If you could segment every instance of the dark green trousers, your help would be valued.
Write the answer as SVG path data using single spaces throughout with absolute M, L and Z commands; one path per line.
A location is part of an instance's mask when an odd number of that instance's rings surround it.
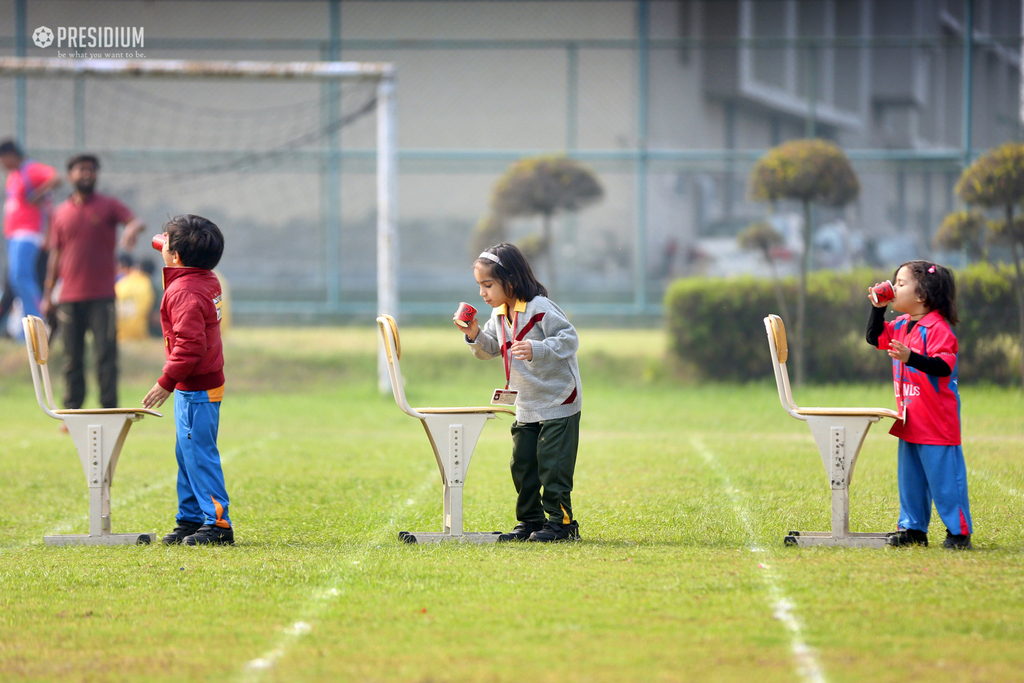
M 580 412 L 570 417 L 531 423 L 514 422 L 511 428 L 513 448 L 510 466 L 512 478 L 517 492 L 516 516 L 518 521 L 532 523 L 544 523 L 546 517 L 565 525 L 573 520 L 571 498 L 579 438 Z

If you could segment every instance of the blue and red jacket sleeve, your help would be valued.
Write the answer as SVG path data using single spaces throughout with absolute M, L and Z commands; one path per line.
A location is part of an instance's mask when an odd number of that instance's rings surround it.
M 949 367 L 951 372 L 956 368 L 958 348 L 958 340 L 947 323 L 931 325 L 927 331 L 925 355 L 930 358 L 938 358 L 944 361 Z

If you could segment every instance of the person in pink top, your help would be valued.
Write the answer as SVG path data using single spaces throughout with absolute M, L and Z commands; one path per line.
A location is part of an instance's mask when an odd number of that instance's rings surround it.
M 41 311 L 41 291 L 39 282 L 38 265 L 49 219 L 50 191 L 61 183 L 61 179 L 55 169 L 39 162 L 25 159 L 20 147 L 12 140 L 0 141 L 0 161 L 7 172 L 3 233 L 6 241 L 7 261 L 7 280 L 14 295 L 21 300 L 25 314 L 39 316 Z
M 86 391 L 84 367 L 85 338 L 87 330 L 91 331 L 97 363 L 101 405 L 105 408 L 117 407 L 117 356 L 115 292 L 117 231 L 120 225 L 125 226 L 120 242 L 122 248 L 130 252 L 138 235 L 145 227 L 124 204 L 112 197 L 94 192 L 100 163 L 95 156 L 85 154 L 72 157 L 68 163 L 68 177 L 74 193 L 54 210 L 50 239 L 50 252 L 43 294 L 44 311 L 56 303 L 59 324 L 65 349 L 65 378 L 64 406 L 70 410 L 82 407 Z M 62 282 L 58 302 L 50 302 L 58 278 Z
M 888 323 L 883 316 L 889 302 L 874 303 L 867 329 L 867 343 L 886 351 L 892 360 L 894 387 L 900 418 L 889 432 L 899 438 L 898 457 L 898 481 L 900 504 L 898 531 L 888 536 L 888 543 L 893 546 L 928 545 L 927 535 L 933 503 L 948 532 L 943 547 L 953 549 L 971 549 L 972 521 L 969 506 L 966 468 L 961 442 L 957 364 L 958 342 L 951 326 L 958 322 L 955 277 L 948 268 L 926 261 L 916 260 L 905 263 L 898 268 L 893 279 L 893 308 L 903 314 Z

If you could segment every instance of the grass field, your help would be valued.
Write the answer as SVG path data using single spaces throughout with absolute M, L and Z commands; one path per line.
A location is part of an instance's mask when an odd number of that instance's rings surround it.
M 440 529 L 441 492 L 436 467 L 421 427 L 375 389 L 376 329 L 232 330 L 227 340 L 229 382 L 220 435 L 237 543 L 233 548 L 146 547 L 54 548 L 42 544 L 44 534 L 87 532 L 87 488 L 72 444 L 34 404 L 22 346 L 0 342 L 0 681 L 474 681 L 1003 681 L 1024 680 L 1024 400 L 1020 391 L 974 386 L 962 377 L 963 421 L 975 529 L 974 552 L 954 553 L 940 548 L 945 529 L 935 518 L 930 548 L 865 550 L 783 547 L 787 529 L 828 529 L 829 486 L 808 429 L 781 411 L 773 384 L 723 385 L 694 382 L 664 359 L 665 337 L 653 331 L 582 331 L 583 420 L 574 502 L 583 540 L 574 544 L 409 546 L 397 541 L 397 531 Z M 113 531 L 169 531 L 175 515 L 173 421 L 167 417 L 139 422 L 128 439 L 113 487 Z M 403 363 L 412 405 L 480 404 L 501 379 L 501 364 L 475 361 L 452 330 L 404 330 Z M 471 465 L 466 490 L 466 529 L 498 531 L 514 524 L 507 419 L 488 423 Z M 891 531 L 896 521 L 895 442 L 884 425 L 869 432 L 852 485 L 852 523 L 854 530 Z M 123 346 L 122 404 L 138 403 L 157 375 L 163 351 L 156 343 Z M 876 386 L 810 387 L 796 392 L 800 404 L 892 405 L 884 363 Z

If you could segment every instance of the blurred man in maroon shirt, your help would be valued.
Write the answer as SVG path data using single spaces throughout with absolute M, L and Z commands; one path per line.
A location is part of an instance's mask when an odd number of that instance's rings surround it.
M 120 225 L 125 226 L 120 242 L 123 249 L 130 252 L 145 225 L 118 199 L 93 192 L 100 165 L 95 155 L 82 154 L 71 158 L 67 164 L 69 180 L 74 193 L 54 211 L 51 230 L 49 261 L 43 295 L 44 308 L 57 304 L 59 325 L 65 348 L 65 377 L 64 407 L 71 410 L 82 407 L 86 392 L 84 360 L 86 330 L 91 330 L 97 363 L 101 407 L 108 408 L 117 407 L 117 354 L 115 288 L 117 230 Z M 61 283 L 58 302 L 50 301 L 58 278 Z

